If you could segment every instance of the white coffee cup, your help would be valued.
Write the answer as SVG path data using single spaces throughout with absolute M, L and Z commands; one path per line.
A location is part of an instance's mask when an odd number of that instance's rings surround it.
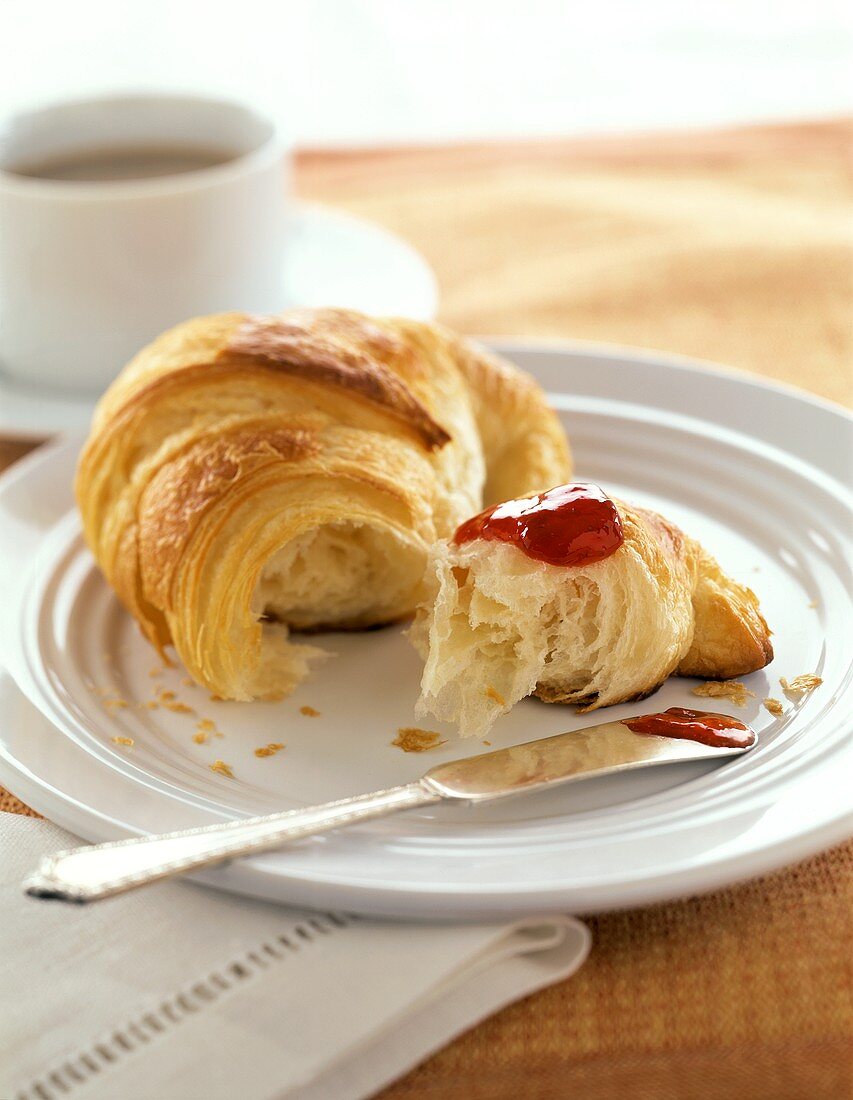
M 0 372 L 23 382 L 59 389 L 98 391 L 105 387 L 132 355 L 163 330 L 188 317 L 225 310 L 272 312 L 282 307 L 282 256 L 285 203 L 285 148 L 274 123 L 247 106 L 190 95 L 139 94 L 70 102 L 17 115 L 0 126 Z M 137 147 L 222 151 L 222 158 L 210 166 L 152 178 L 71 180 L 21 174 L 30 166 L 97 150 Z

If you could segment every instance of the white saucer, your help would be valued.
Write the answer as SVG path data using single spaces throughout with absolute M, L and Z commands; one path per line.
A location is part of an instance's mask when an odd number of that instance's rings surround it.
M 282 308 L 298 306 L 343 306 L 374 314 L 397 315 L 426 320 L 434 317 L 437 305 L 437 285 L 433 273 L 421 255 L 399 237 L 367 221 L 315 204 L 297 203 L 289 220 L 282 286 Z M 88 426 L 95 398 L 91 395 L 54 392 L 25 386 L 0 374 L 0 433 L 23 439 L 41 438 L 63 432 L 82 431 Z
M 714 889 L 803 858 L 853 832 L 850 719 L 853 684 L 849 651 L 851 506 L 844 486 L 851 426 L 842 411 L 785 389 L 694 364 L 624 351 L 497 344 L 546 385 L 571 437 L 581 477 L 593 476 L 610 490 L 665 512 L 714 552 L 726 569 L 756 590 L 774 632 L 775 660 L 768 668 L 743 679 L 754 695 L 743 710 L 720 698 L 712 707 L 752 722 L 761 741 L 751 754 L 719 766 L 692 765 L 597 779 L 573 787 L 477 808 L 443 805 L 328 835 L 198 876 L 213 886 L 284 902 L 409 918 L 480 918 L 531 911 L 588 912 L 640 904 Z M 448 744 L 425 755 L 406 755 L 390 744 L 398 727 L 413 725 L 420 663 L 399 629 L 313 639 L 335 654 L 290 698 L 275 704 L 214 703 L 178 669 L 151 678 L 157 660 L 102 579 L 81 542 L 68 484 L 76 443 L 70 440 L 35 453 L 0 479 L 0 637 L 10 675 L 0 670 L 0 781 L 39 811 L 88 840 L 188 827 L 409 782 L 433 763 L 486 749 L 478 741 L 461 743 L 447 729 Z M 591 718 L 530 700 L 499 721 L 489 739 L 496 748 L 579 727 Z M 607 718 L 697 703 L 688 680 L 673 679 L 648 703 L 608 708 Z M 808 672 L 822 676 L 822 686 L 799 701 L 786 700 L 778 681 Z M 160 684 L 193 710 L 192 714 L 145 707 Z M 200 745 L 192 741 L 197 722 L 210 717 L 225 736 Z M 273 740 L 287 743 L 284 752 L 259 760 L 252 750 Z M 776 719 L 760 705 L 767 695 L 784 700 L 785 714 Z M 209 770 L 216 757 L 233 766 L 233 779 Z M 126 700 L 127 707 L 105 706 L 105 698 Z M 115 736 L 133 738 L 132 748 L 113 742 Z M 302 716 L 301 706 L 315 707 L 319 717 Z

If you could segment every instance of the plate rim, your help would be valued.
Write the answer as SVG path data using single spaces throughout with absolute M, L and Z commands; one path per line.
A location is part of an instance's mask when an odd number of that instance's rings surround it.
M 472 337 L 498 353 L 512 358 L 513 353 L 524 354 L 535 352 L 565 353 L 595 357 L 620 359 L 626 362 L 639 362 L 653 366 L 671 368 L 693 374 L 725 378 L 733 382 L 772 392 L 838 415 L 853 425 L 853 409 L 786 381 L 767 377 L 745 368 L 715 360 L 662 349 L 641 347 L 623 343 L 575 338 L 564 340 L 554 337 L 500 335 Z

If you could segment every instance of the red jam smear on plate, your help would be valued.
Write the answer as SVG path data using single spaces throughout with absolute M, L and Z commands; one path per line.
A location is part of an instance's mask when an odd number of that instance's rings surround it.
M 624 542 L 622 523 L 614 503 L 598 486 L 590 483 L 573 483 L 559 486 L 542 494 L 508 501 L 486 510 L 463 523 L 456 531 L 453 541 L 460 545 L 478 538 L 513 544 L 533 559 L 557 566 L 585 566 L 604 559 L 614 553 Z

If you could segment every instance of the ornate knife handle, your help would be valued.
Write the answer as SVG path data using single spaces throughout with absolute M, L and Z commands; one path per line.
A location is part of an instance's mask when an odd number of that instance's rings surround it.
M 443 795 L 421 780 L 410 784 L 301 809 L 238 821 L 184 830 L 152 837 L 140 837 L 62 851 L 44 859 L 38 870 L 23 883 L 25 891 L 32 896 L 82 904 L 127 891 L 151 882 L 205 867 L 236 857 L 245 856 L 276 848 L 288 842 L 402 810 L 441 801 Z

